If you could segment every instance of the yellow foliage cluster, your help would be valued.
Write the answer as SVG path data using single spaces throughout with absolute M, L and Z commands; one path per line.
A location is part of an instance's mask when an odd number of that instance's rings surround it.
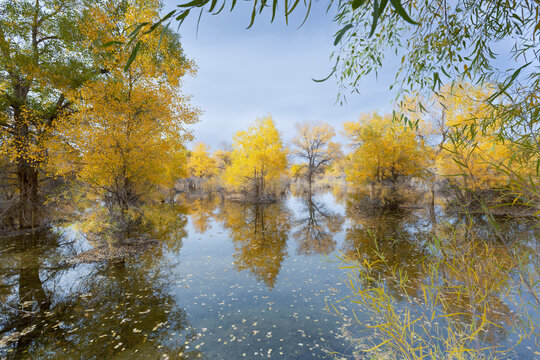
M 159 19 L 159 1 L 127 1 L 122 8 L 111 2 L 97 5 L 90 9 L 90 19 L 82 25 L 82 32 L 89 38 L 87 46 L 95 50 L 95 61 L 103 70 L 103 75 L 87 83 L 76 93 L 71 94 L 72 101 L 76 104 L 77 112 L 63 119 L 62 135 L 74 160 L 70 163 L 59 158 L 54 163 L 65 165 L 58 172 L 72 170 L 72 163 L 77 163 L 79 179 L 90 185 L 101 194 L 118 198 L 124 196 L 141 196 L 160 185 L 168 185 L 185 173 L 186 152 L 184 145 L 192 136 L 185 126 L 198 121 L 198 110 L 191 108 L 188 103 L 189 98 L 180 92 L 181 77 L 194 71 L 194 64 L 183 56 L 178 39 L 174 34 L 166 31 L 162 34 L 154 32 L 143 38 L 141 50 L 128 71 L 123 68 L 130 51 L 129 47 L 114 46 L 110 51 L 105 51 L 96 45 L 112 41 L 128 41 L 127 30 L 135 24 L 146 22 L 151 23 Z M 66 146 L 56 150 L 56 156 L 65 157 Z
M 291 178 L 297 179 L 305 175 L 306 169 L 306 164 L 292 164 L 290 168 L 290 175 L 293 177 Z
M 464 84 L 451 88 L 447 88 L 443 93 L 444 122 L 441 131 L 444 137 L 441 152 L 437 159 L 438 170 L 441 175 L 449 178 L 452 183 L 463 189 L 480 190 L 497 188 L 506 185 L 508 181 L 508 176 L 498 168 L 505 164 L 511 156 L 511 148 L 501 141 L 493 134 L 488 133 L 480 128 L 479 122 L 488 117 L 491 107 L 484 101 L 491 93 L 485 89 Z
M 396 183 L 404 177 L 419 177 L 429 165 L 428 148 L 417 132 L 401 123 L 394 122 L 391 115 L 381 116 L 373 112 L 373 114 L 363 114 L 359 121 L 345 123 L 344 126 L 346 135 L 353 144 L 354 150 L 350 156 L 350 164 L 346 169 L 347 181 L 356 188 L 366 184 L 373 184 L 385 182 Z
M 255 124 L 247 129 L 249 130 L 237 132 L 234 137 L 233 144 L 233 150 L 231 156 L 231 164 L 227 169 L 225 175 L 225 182 L 234 189 L 240 190 L 253 191 L 256 197 L 263 195 L 267 189 L 268 185 L 277 180 L 283 175 L 287 167 L 287 151 L 283 144 L 279 133 L 271 116 L 255 120 Z
M 217 174 L 218 171 L 216 159 L 209 154 L 209 149 L 206 145 L 202 143 L 198 143 L 192 151 L 189 160 L 188 165 L 189 175 L 201 178 L 204 177 L 211 177 Z

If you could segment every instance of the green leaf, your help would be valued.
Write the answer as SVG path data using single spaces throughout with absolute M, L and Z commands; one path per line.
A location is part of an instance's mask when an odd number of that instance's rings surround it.
M 249 26 L 246 28 L 249 29 L 253 26 L 255 19 L 256 14 L 256 10 L 257 0 L 255 0 L 255 3 L 254 3 L 252 12 Z
M 369 36 L 367 37 L 371 37 L 374 33 L 380 16 L 380 12 L 379 11 L 380 9 L 378 0 L 374 0 L 373 11 L 373 17 L 372 24 Z M 382 1 L 386 2 L 386 0 L 384 0 Z
M 400 0 L 390 0 L 391 3 L 394 8 L 399 15 L 406 21 L 412 24 L 417 25 L 418 25 L 418 23 L 411 19 L 403 7 Z
M 433 91 L 436 91 L 442 83 L 438 72 L 435 72 L 434 75 L 433 83 L 432 88 Z
M 287 26 L 288 24 L 288 0 L 284 0 L 285 14 L 285 20 Z
M 287 16 L 291 14 L 298 4 L 300 0 L 295 0 L 294 4 L 293 5 L 289 10 L 287 14 L 286 14 Z
M 124 68 L 125 73 L 130 67 L 132 63 L 135 59 L 140 48 L 141 42 L 140 40 L 139 40 L 132 51 L 128 60 Z
M 303 26 L 307 20 L 311 10 L 311 0 L 309 0 L 308 3 L 308 8 L 305 16 L 302 22 L 298 27 L 299 28 Z
M 272 14 L 271 21 L 272 22 L 274 21 L 277 9 L 278 1 L 279 0 L 273 0 L 272 10 Z
M 182 22 L 186 19 L 187 15 L 189 15 L 190 10 L 187 10 L 183 12 L 178 16 L 177 15 L 176 20 Z
M 341 39 L 349 29 L 353 27 L 353 25 L 351 24 L 347 24 L 340 30 L 336 33 L 336 37 L 334 42 L 334 46 L 335 46 L 339 43 Z
M 102 47 L 104 48 L 109 47 L 113 45 L 121 45 L 124 43 L 120 41 L 110 41 L 108 42 L 103 44 Z
M 201 7 L 205 5 L 210 0 L 193 0 L 187 3 L 177 5 L 177 7 Z
M 165 21 L 171 17 L 176 13 L 176 10 L 174 10 L 170 12 L 160 20 L 152 25 L 144 34 L 147 34 L 153 31 L 160 25 Z
M 353 9 L 354 10 L 355 10 L 360 7 L 364 4 L 366 0 L 353 0 L 351 4 L 351 5 Z
M 511 85 L 515 80 L 521 71 L 526 67 L 532 63 L 530 62 L 526 64 L 517 69 L 511 76 L 511 77 L 506 80 L 505 83 L 502 88 L 487 99 L 488 102 L 491 102 L 506 91 Z
M 144 26 L 149 24 L 148 22 L 144 22 L 139 24 L 138 24 L 134 30 L 128 35 L 128 38 L 134 38 L 139 32 L 142 28 Z
M 215 7 L 217 4 L 217 0 L 212 0 L 211 5 L 208 11 L 211 12 L 212 12 Z
M 313 79 L 315 78 L 311 79 L 315 82 L 323 82 L 327 80 L 335 73 L 336 69 L 335 67 L 330 74 L 326 77 L 322 79 Z

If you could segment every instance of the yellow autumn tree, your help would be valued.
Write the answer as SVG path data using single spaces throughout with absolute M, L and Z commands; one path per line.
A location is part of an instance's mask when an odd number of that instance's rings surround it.
M 96 3 L 89 11 L 87 21 L 80 25 L 87 38 L 87 47 L 93 50 L 92 55 L 102 74 L 98 79 L 88 82 L 79 92 L 71 94 L 77 110 L 72 116 L 64 119 L 66 125 L 62 134 L 74 161 L 68 163 L 59 157 L 66 157 L 65 147 L 57 151 L 58 163 L 67 167 L 58 171 L 71 170 L 72 163 L 76 164 L 78 178 L 106 202 L 110 210 L 119 210 L 123 217 L 146 200 L 152 192 L 161 186 L 168 186 L 185 172 L 186 162 L 185 142 L 192 137 L 186 126 L 197 121 L 198 111 L 189 105 L 188 97 L 181 94 L 182 77 L 195 71 L 195 63 L 185 58 L 177 35 L 167 29 L 151 33 L 133 46 L 138 48 L 138 54 L 128 70 L 124 72 L 124 64 L 132 49 L 120 44 L 128 41 L 129 30 L 141 23 L 153 24 L 158 20 L 161 4 L 157 1 L 130 0 L 119 4 L 112 2 Z M 105 43 L 114 44 L 104 48 Z
M 302 164 L 304 163 L 300 164 L 295 164 L 291 165 L 290 170 L 289 168 L 290 175 L 292 178 L 296 180 L 301 177 L 305 176 L 306 172 L 306 164 Z
M 439 126 L 443 137 L 440 152 L 437 158 L 437 166 L 440 174 L 446 177 L 448 181 L 457 191 L 458 196 L 465 196 L 471 192 L 491 190 L 506 186 L 509 179 L 507 173 L 500 171 L 500 167 L 506 164 L 512 154 L 511 148 L 492 132 L 483 131 L 479 123 L 489 116 L 492 107 L 484 101 L 490 94 L 490 90 L 465 84 L 461 84 L 452 88 L 448 87 L 442 93 L 442 120 Z
M 241 131 L 236 133 L 233 140 L 233 150 L 231 156 L 231 165 L 226 169 L 225 179 L 226 183 L 235 190 L 250 194 L 254 200 L 259 201 L 267 198 L 280 177 L 285 173 L 287 166 L 287 151 L 283 144 L 279 133 L 272 118 L 268 117 L 257 119 L 254 125 L 250 126 L 247 131 Z
M 210 154 L 208 146 L 202 143 L 198 143 L 191 152 L 189 159 L 188 168 L 190 176 L 201 178 L 210 177 L 214 176 L 217 172 L 217 166 L 216 161 Z
M 219 172 L 223 172 L 231 163 L 231 152 L 226 150 L 221 149 L 214 151 L 214 152 L 213 156 L 216 161 L 216 166 Z
M 346 170 L 347 182 L 359 191 L 367 186 L 370 191 L 370 196 L 384 206 L 396 206 L 403 200 L 400 194 L 400 186 L 405 184 L 409 179 L 422 176 L 423 172 L 429 165 L 429 150 L 419 133 L 399 122 L 394 122 L 392 115 L 381 116 L 376 113 L 362 115 L 359 121 L 344 123 L 345 132 L 352 144 L 354 150 L 350 157 L 350 163 Z

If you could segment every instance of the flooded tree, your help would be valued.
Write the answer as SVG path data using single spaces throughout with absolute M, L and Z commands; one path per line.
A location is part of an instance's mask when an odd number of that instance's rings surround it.
M 16 220 L 16 226 L 23 229 L 38 227 L 43 223 L 44 218 L 42 213 L 44 198 L 42 191 L 43 180 L 47 179 L 50 174 L 47 170 L 48 158 L 47 140 L 56 129 L 59 116 L 73 107 L 66 94 L 78 88 L 87 79 L 93 75 L 93 67 L 83 59 L 88 51 L 80 43 L 81 32 L 78 25 L 82 15 L 82 3 L 78 1 L 53 1 L 45 0 L 36 2 L 26 1 L 1 1 L 0 6 L 0 90 L 0 154 L 4 166 L 0 171 L 2 178 L 10 179 L 16 187 L 16 196 L 6 199 L 0 211 L 0 217 L 13 216 Z
M 444 99 L 441 106 L 442 112 L 439 132 L 443 135 L 437 162 L 438 171 L 445 179 L 454 195 L 462 206 L 478 206 L 480 201 L 484 201 L 488 204 L 503 203 L 500 199 L 504 188 L 508 189 L 510 174 L 500 170 L 510 164 L 513 149 L 511 143 L 497 138 L 496 134 L 491 134 L 478 128 L 478 121 L 489 116 L 490 106 L 482 101 L 493 92 L 488 89 L 464 84 L 460 87 L 448 88 L 444 90 Z M 468 130 L 480 132 L 473 137 L 467 135 Z M 520 166 L 517 162 L 511 165 L 518 173 Z
M 311 197 L 314 177 L 318 174 L 323 172 L 326 166 L 330 165 L 332 161 L 338 159 L 341 153 L 339 144 L 331 141 L 335 135 L 334 129 L 328 123 L 312 123 L 304 122 L 295 124 L 296 130 L 296 135 L 292 141 L 295 148 L 293 153 L 298 157 L 305 161 L 305 176 L 308 183 L 308 193 Z
M 282 142 L 281 137 L 271 116 L 255 120 L 255 124 L 244 131 L 240 131 L 235 134 L 233 144 L 233 150 L 231 154 L 231 165 L 226 169 L 225 182 L 234 190 L 243 192 L 256 202 L 272 199 L 280 178 L 285 172 L 287 165 L 287 151 Z
M 359 121 L 345 123 L 344 128 L 353 148 L 349 166 L 346 170 L 348 183 L 355 189 L 360 190 L 367 187 L 369 196 L 377 206 L 388 207 L 396 207 L 402 204 L 405 200 L 402 190 L 412 178 L 420 178 L 429 165 L 429 150 L 419 132 L 394 122 L 391 115 L 381 116 L 377 114 L 364 114 Z
M 189 176 L 196 181 L 194 190 L 202 191 L 202 182 L 211 178 L 217 175 L 219 170 L 216 159 L 211 154 L 208 146 L 202 143 L 198 143 L 189 154 L 188 164 L 187 164 Z
M 60 147 L 57 152 L 57 163 L 65 166 L 68 171 L 74 170 L 79 181 L 84 184 L 92 195 L 105 202 L 118 228 L 129 227 L 131 223 L 136 222 L 141 205 L 153 198 L 160 187 L 170 187 L 186 170 L 186 151 L 183 144 L 192 137 L 186 126 L 197 121 L 198 111 L 189 105 L 188 98 L 181 93 L 182 77 L 195 72 L 195 64 L 185 57 L 179 41 L 178 35 L 166 29 L 131 46 L 140 48 L 139 54 L 128 71 L 124 71 L 122 60 L 131 49 L 117 44 L 126 39 L 129 28 L 141 21 L 150 23 L 159 17 L 160 3 L 156 1 L 141 3 L 134 1 L 113 6 L 107 3 L 96 3 L 90 9 L 82 27 L 87 39 L 86 46 L 94 50 L 91 55 L 94 61 L 106 71 L 97 78 L 89 82 L 77 93 L 71 94 L 78 111 L 63 120 L 66 125 L 62 135 L 64 147 Z M 104 49 L 103 44 L 111 42 L 111 46 Z

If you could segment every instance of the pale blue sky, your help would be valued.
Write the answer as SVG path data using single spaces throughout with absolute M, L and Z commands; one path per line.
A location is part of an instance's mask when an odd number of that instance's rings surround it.
M 244 129 L 258 117 L 271 114 L 276 122 L 284 140 L 289 141 L 294 135 L 294 123 L 303 120 L 329 122 L 340 132 L 343 122 L 357 119 L 360 113 L 377 110 L 383 112 L 390 111 L 394 94 L 388 90 L 395 73 L 391 66 L 385 68 L 385 75 L 364 80 L 360 87 L 361 94 L 348 95 L 346 104 L 341 106 L 335 103 L 338 89 L 336 80 L 332 78 L 323 83 L 316 83 L 311 79 L 325 77 L 331 69 L 330 55 L 333 49 L 333 35 L 339 27 L 331 21 L 332 16 L 325 13 L 327 2 L 314 1 L 310 16 L 304 26 L 297 30 L 303 14 L 300 9 L 286 26 L 283 16 L 278 18 L 271 24 L 269 20 L 270 13 L 257 18 L 254 26 L 247 31 L 252 3 L 239 2 L 238 7 L 231 13 L 226 11 L 214 16 L 203 12 L 197 35 L 196 26 L 198 14 L 192 14 L 180 29 L 184 49 L 187 56 L 195 61 L 199 68 L 197 77 L 185 80 L 185 92 L 193 96 L 192 103 L 203 110 L 200 123 L 193 127 L 195 139 L 206 143 L 216 150 L 222 141 L 230 141 L 236 131 Z M 165 10 L 172 9 L 178 1 L 168 0 Z

